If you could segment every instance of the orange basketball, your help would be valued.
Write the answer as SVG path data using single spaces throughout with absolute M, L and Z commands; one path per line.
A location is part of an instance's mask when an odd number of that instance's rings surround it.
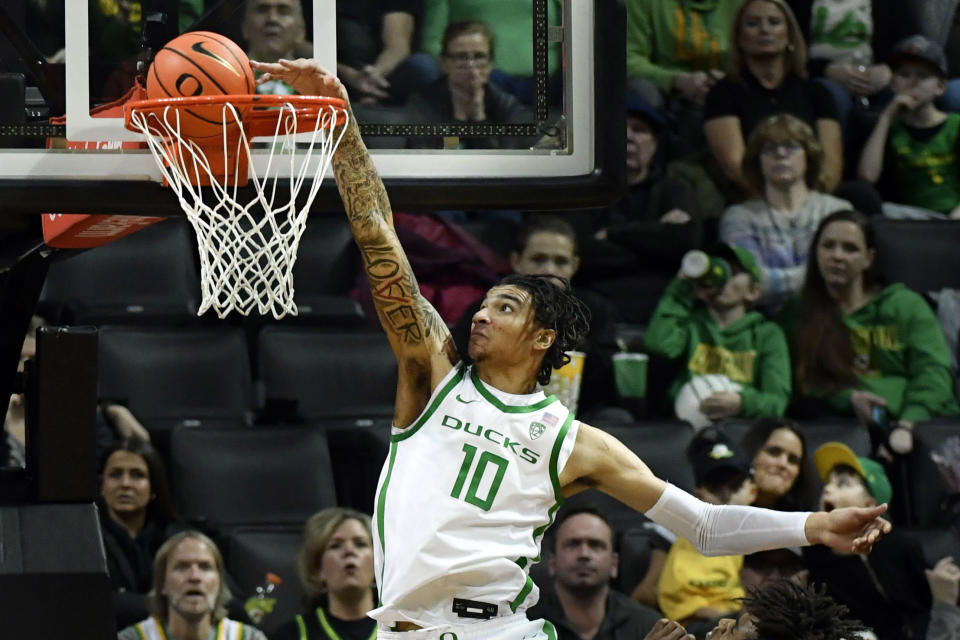
M 148 99 L 187 97 L 211 95 L 256 94 L 256 82 L 246 54 L 237 44 L 220 34 L 202 31 L 184 33 L 170 41 L 156 54 L 148 73 L 146 90 Z M 191 107 L 180 111 L 180 133 L 185 137 L 199 140 L 222 137 L 224 131 L 222 111 L 223 107 L 219 105 Z M 227 122 L 232 123 L 232 118 L 228 113 Z M 176 115 L 171 113 L 168 118 L 172 120 Z

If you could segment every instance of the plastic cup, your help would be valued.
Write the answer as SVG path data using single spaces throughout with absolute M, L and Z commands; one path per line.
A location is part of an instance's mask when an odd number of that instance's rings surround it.
M 613 355 L 614 375 L 618 393 L 621 398 L 645 398 L 647 381 L 648 355 L 644 353 L 617 353 Z
M 549 395 L 555 395 L 574 415 L 577 409 L 586 357 L 585 353 L 577 351 L 571 351 L 566 353 L 571 357 L 570 362 L 560 368 L 553 371 L 550 382 L 542 389 Z

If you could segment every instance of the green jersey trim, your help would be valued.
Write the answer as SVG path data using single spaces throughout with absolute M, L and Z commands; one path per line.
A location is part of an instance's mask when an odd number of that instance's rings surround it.
M 553 522 L 556 513 L 563 502 L 562 488 L 560 484 L 559 475 L 557 468 L 559 456 L 562 446 L 573 420 L 573 414 L 569 412 L 567 417 L 560 429 L 551 452 L 549 472 L 555 495 L 555 503 L 548 511 L 548 523 L 534 530 L 533 535 L 535 544 L 539 545 L 539 540 Z M 542 553 L 530 561 L 525 557 L 519 558 L 516 562 L 522 569 L 526 569 L 528 564 L 535 564 L 540 561 Z
M 305 621 L 302 615 L 297 614 L 295 618 L 296 623 L 299 631 L 299 636 L 300 640 L 309 640 L 307 632 L 306 625 Z
M 449 393 L 463 378 L 465 371 L 465 364 L 458 364 L 456 373 L 439 392 L 434 399 L 413 425 L 406 428 L 402 433 L 391 436 L 391 442 L 399 442 L 408 438 L 415 434 L 426 422 L 433 414 Z
M 557 636 L 555 628 L 553 624 L 549 620 L 544 620 L 542 629 L 547 636 L 549 640 L 557 640 Z
M 488 390 L 480 380 L 475 367 L 471 367 L 471 379 L 475 387 L 480 394 L 497 409 L 504 413 L 529 413 L 543 409 L 557 400 L 556 396 L 552 395 L 548 396 L 541 401 L 535 404 L 526 406 L 517 406 L 507 405 L 502 402 Z
M 394 465 L 398 444 L 396 440 L 391 443 L 387 474 L 377 500 L 377 515 L 378 535 L 382 557 L 384 558 L 384 562 L 381 568 L 381 585 L 383 582 L 383 578 L 386 558 L 385 549 L 384 527 L 385 513 L 384 502 L 385 504 L 386 495 Z
M 518 595 L 510 604 L 511 611 L 515 614 L 520 604 L 525 600 L 532 590 L 534 586 L 533 581 L 528 574 L 525 584 Z

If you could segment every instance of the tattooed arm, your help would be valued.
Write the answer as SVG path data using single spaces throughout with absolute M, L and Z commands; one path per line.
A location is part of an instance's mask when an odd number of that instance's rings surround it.
M 354 237 L 360 249 L 364 266 L 378 315 L 398 362 L 399 372 L 394 424 L 398 427 L 408 427 L 425 407 L 433 390 L 459 359 L 448 329 L 439 314 L 421 294 L 415 277 L 395 231 L 390 203 L 385 189 L 360 135 L 359 129 L 352 116 L 332 161 L 334 174 Z M 296 60 L 274 64 L 252 63 L 254 67 L 264 72 L 260 82 L 279 77 L 302 94 L 323 95 L 348 99 L 346 91 L 340 81 L 312 60 Z

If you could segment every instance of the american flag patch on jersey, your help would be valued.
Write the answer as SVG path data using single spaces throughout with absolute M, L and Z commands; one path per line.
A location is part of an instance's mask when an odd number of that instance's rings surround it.
M 548 412 L 545 412 L 541 418 L 544 423 L 549 427 L 552 428 L 557 426 L 559 418 Z

